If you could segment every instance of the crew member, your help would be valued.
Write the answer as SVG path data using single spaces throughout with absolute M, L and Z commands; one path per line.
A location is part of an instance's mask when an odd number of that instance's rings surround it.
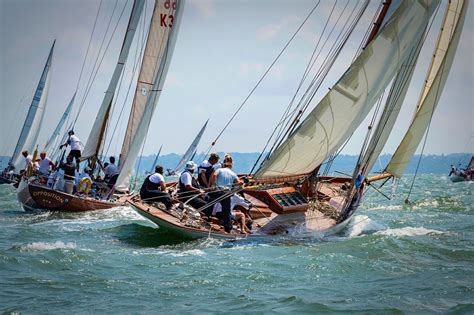
M 49 171 L 54 171 L 55 167 L 54 161 L 53 163 L 49 157 L 48 158 L 45 151 L 42 151 L 40 154 L 40 159 L 37 159 L 36 161 L 39 165 L 39 173 L 42 175 L 47 175 L 51 172 Z
M 172 201 L 170 195 L 166 191 L 166 187 L 164 178 L 163 173 L 163 167 L 159 165 L 155 165 L 155 173 L 147 176 L 140 190 L 140 196 L 143 201 L 148 202 L 162 202 L 168 211 L 172 206 Z
M 232 229 L 231 206 L 231 198 L 230 189 L 236 184 L 242 184 L 242 181 L 238 177 L 236 173 L 231 170 L 233 164 L 233 160 L 231 155 L 227 154 L 224 158 L 223 167 L 215 171 L 211 178 L 210 185 L 212 187 L 216 185 L 217 191 L 213 192 L 211 196 L 213 200 L 220 199 L 226 196 L 225 198 L 220 201 L 222 207 L 222 211 L 219 218 L 223 220 L 223 226 L 225 231 L 229 233 Z
M 110 155 L 109 160 L 110 164 L 107 165 L 104 170 L 105 178 L 108 185 L 111 188 L 116 182 L 120 172 L 118 168 L 115 164 L 115 157 L 111 156 Z
M 67 193 L 72 194 L 74 189 L 76 165 L 74 163 L 74 158 L 72 155 L 68 155 L 66 159 L 66 163 L 61 162 L 59 168 L 64 170 L 64 177 L 65 181 L 64 190 Z
M 61 145 L 60 148 L 61 149 L 65 146 L 70 145 L 70 150 L 69 155 L 73 156 L 75 158 L 76 162 L 76 167 L 77 171 L 79 171 L 79 167 L 81 154 L 81 143 L 80 139 L 76 136 L 75 135 L 73 129 L 68 132 L 69 137 L 66 143 Z
M 194 170 L 195 172 L 196 164 L 192 161 L 188 161 L 186 165 L 185 171 L 183 171 L 179 179 L 179 200 L 185 202 L 189 200 L 188 204 L 195 208 L 195 209 L 199 209 L 206 205 L 206 201 L 202 197 L 203 191 L 199 187 L 197 180 L 193 176 Z
M 211 153 L 209 158 L 208 160 L 204 160 L 198 168 L 198 181 L 201 186 L 201 187 L 206 188 L 210 187 L 209 183 L 212 175 L 219 159 L 219 156 L 215 153 Z

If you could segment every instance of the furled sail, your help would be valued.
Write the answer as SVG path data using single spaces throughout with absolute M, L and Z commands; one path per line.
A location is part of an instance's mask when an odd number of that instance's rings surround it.
M 150 173 L 153 173 L 155 169 L 155 167 L 157 164 L 158 159 L 161 153 L 162 147 L 162 145 L 161 145 L 159 150 L 156 156 L 155 157 L 154 161 L 150 169 Z
M 355 60 L 341 78 L 290 136 L 282 143 L 256 173 L 254 177 L 274 177 L 310 173 L 343 144 L 358 127 L 392 79 L 397 71 L 410 53 L 420 37 L 439 1 L 408 0 L 401 3 L 376 37 Z
M 156 0 L 155 6 L 145 49 L 144 58 L 140 71 L 138 82 L 126 133 L 127 140 L 125 140 L 122 148 L 121 159 L 121 171 L 115 187 L 118 190 L 124 191 L 128 189 L 128 181 L 140 149 L 143 145 L 153 113 L 162 90 L 171 59 L 178 32 L 181 19 L 184 1 Z
M 100 150 L 105 130 L 109 116 L 112 102 L 118 82 L 122 72 L 129 53 L 132 42 L 143 8 L 145 0 L 135 0 L 127 28 L 126 34 L 123 43 L 119 58 L 108 87 L 106 91 L 101 105 L 83 151 L 82 154 L 82 158 L 86 159 L 97 155 Z
M 393 156 L 387 167 L 386 171 L 395 177 L 400 178 L 403 174 L 406 167 L 417 148 L 430 123 L 432 115 L 435 109 L 440 97 L 454 58 L 465 19 L 467 9 L 468 1 L 462 0 L 451 0 L 446 11 L 429 70 L 426 78 L 424 87 L 421 93 L 412 122 L 408 130 Z
M 173 172 L 177 172 L 182 170 L 187 162 L 191 160 L 193 155 L 195 154 L 197 147 L 206 128 L 208 123 L 208 119 L 191 144 L 178 163 Z
M 30 154 L 33 151 L 39 134 L 39 129 L 42 122 L 46 105 L 50 78 L 52 58 L 55 44 L 55 40 L 54 40 L 41 76 L 28 112 L 16 146 L 10 162 L 11 165 L 15 167 L 21 166 L 20 160 L 22 159 L 21 152 L 27 149 Z
M 57 125 L 52 134 L 48 140 L 44 149 L 48 154 L 52 154 L 54 149 L 57 145 L 57 141 L 61 131 L 72 109 L 76 94 L 75 92 L 67 107 L 60 119 Z

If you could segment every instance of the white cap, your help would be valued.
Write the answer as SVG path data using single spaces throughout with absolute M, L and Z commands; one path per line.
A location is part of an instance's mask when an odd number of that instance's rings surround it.
M 188 161 L 186 164 L 186 170 L 195 170 L 196 164 L 192 161 Z

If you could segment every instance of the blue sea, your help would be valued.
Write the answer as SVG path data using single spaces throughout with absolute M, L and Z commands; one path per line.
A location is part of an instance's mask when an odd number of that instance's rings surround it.
M 387 183 L 385 194 L 395 193 L 396 198 L 389 200 L 369 187 L 363 203 L 350 224 L 340 235 L 324 238 L 319 236 L 278 238 L 264 242 L 248 241 L 229 242 L 207 239 L 183 243 L 164 234 L 154 225 L 127 207 L 79 214 L 65 214 L 50 212 L 26 213 L 19 208 L 14 187 L 0 185 L 0 311 L 9 314 L 31 314 L 98 313 L 115 314 L 142 313 L 165 314 L 188 313 L 276 313 L 291 314 L 306 313 L 423 314 L 427 313 L 474 314 L 474 235 L 473 182 L 451 183 L 444 175 L 420 175 L 416 181 L 409 206 L 404 203 L 412 176 L 401 180 L 395 189 Z

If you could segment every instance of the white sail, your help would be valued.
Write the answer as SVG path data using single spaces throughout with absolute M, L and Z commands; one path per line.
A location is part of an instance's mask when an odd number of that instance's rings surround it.
M 391 88 L 389 97 L 388 97 L 384 106 L 384 110 L 373 133 L 361 163 L 364 168 L 363 179 L 369 174 L 387 142 L 399 114 L 407 93 L 414 71 L 422 45 L 421 42 L 418 46 L 414 48 L 413 54 L 410 54 L 407 61 L 403 63 L 396 76 Z
M 207 120 L 191 144 L 178 163 L 173 172 L 177 172 L 183 170 L 185 165 L 192 157 L 195 153 L 198 145 L 205 130 L 207 126 L 208 122 L 208 120 Z
M 326 95 L 298 127 L 275 151 L 256 173 L 254 177 L 276 177 L 280 176 L 310 173 L 343 144 L 358 127 L 373 106 L 420 38 L 436 6 L 438 1 L 407 0 L 401 3 L 376 37 L 357 58 L 336 84 Z
M 154 161 L 150 169 L 150 173 L 153 173 L 155 169 L 155 167 L 157 164 L 158 159 L 161 153 L 162 147 L 162 145 L 161 145 L 159 150 L 156 156 L 155 157 Z
M 57 145 L 57 141 L 61 131 L 71 111 L 74 101 L 76 94 L 75 92 L 67 107 L 60 119 L 57 125 L 52 134 L 48 140 L 44 149 L 48 154 L 52 154 L 54 149 Z
M 11 165 L 12 165 L 18 168 L 23 166 L 21 162 L 22 157 L 21 152 L 27 149 L 30 154 L 33 151 L 39 134 L 39 129 L 42 122 L 46 105 L 49 86 L 51 67 L 52 59 L 55 43 L 54 41 L 50 51 L 36 90 L 31 104 L 20 134 L 18 141 L 11 159 Z
M 83 151 L 82 154 L 82 158 L 86 159 L 91 157 L 97 155 L 102 144 L 102 140 L 108 120 L 113 99 L 117 85 L 129 53 L 132 42 L 143 8 L 145 0 L 135 0 L 120 54 L 110 82 L 92 128 Z
M 140 71 L 139 80 L 136 91 L 131 116 L 127 129 L 128 140 L 124 142 L 122 153 L 120 166 L 121 170 L 115 188 L 120 191 L 124 191 L 128 189 L 128 182 L 137 157 L 145 139 L 155 108 L 163 87 L 171 59 L 181 19 L 184 1 L 180 1 L 158 0 L 156 1 L 145 50 L 146 61 L 144 60 Z M 155 67 L 151 72 L 151 67 Z
M 468 1 L 460 0 L 450 0 L 442 25 L 429 70 L 426 77 L 425 84 L 416 107 L 417 109 L 411 124 L 408 130 L 393 156 L 387 167 L 387 172 L 398 178 L 402 176 L 406 167 L 417 148 L 430 123 L 432 115 L 440 98 L 443 89 L 454 58 L 463 26 L 467 9 Z

